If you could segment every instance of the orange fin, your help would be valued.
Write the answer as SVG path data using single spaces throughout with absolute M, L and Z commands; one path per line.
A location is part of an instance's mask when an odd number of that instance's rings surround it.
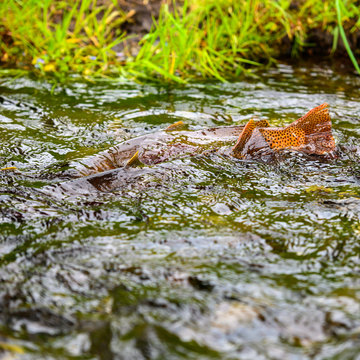
M 252 119 L 248 121 L 248 122 L 245 126 L 240 134 L 236 143 L 232 150 L 233 150 L 234 157 L 235 156 L 241 158 L 242 156 L 242 152 L 244 148 L 245 145 L 250 138 L 254 129 L 256 128 L 256 124 L 254 120 Z
M 307 153 L 320 155 L 334 151 L 336 147 L 335 145 L 335 141 L 332 134 L 332 125 L 327 102 L 321 105 L 311 110 L 305 115 L 293 123 L 286 127 L 286 129 L 293 128 L 298 128 L 303 130 L 305 134 L 305 146 L 300 150 Z
M 139 160 L 139 151 L 136 151 L 136 152 L 127 162 L 125 166 L 128 167 L 133 167 L 145 165 Z
M 263 127 L 265 128 L 270 126 L 268 121 L 266 120 L 261 120 L 255 121 L 252 119 L 248 121 L 248 122 L 245 126 L 240 134 L 238 139 L 235 145 L 232 150 L 235 157 L 241 158 L 243 157 L 242 152 L 246 143 L 247 143 L 251 136 L 254 129 L 258 127 Z
M 271 149 L 278 150 L 288 148 L 293 148 L 298 147 L 305 144 L 305 133 L 302 129 L 294 127 L 292 128 L 289 127 L 284 129 L 259 129 L 259 130 L 270 147 Z
M 289 128 L 293 128 L 295 127 L 304 130 L 305 135 L 311 135 L 315 133 L 319 133 L 329 131 L 331 131 L 331 120 L 327 103 L 325 103 L 309 111 L 308 113 L 291 124 L 286 127 Z
M 295 149 L 310 154 L 316 154 L 320 155 L 335 151 L 335 141 L 332 134 L 331 120 L 327 103 L 325 103 L 311 110 L 305 115 L 286 127 L 278 129 L 274 128 L 270 128 L 266 120 L 258 121 L 250 120 L 243 129 L 233 149 L 233 156 L 240 158 L 245 158 L 254 154 L 261 150 L 266 148 L 274 150 L 289 149 Z
M 178 121 L 168 126 L 165 130 L 166 131 L 177 131 L 183 129 L 185 127 L 185 123 L 182 121 Z

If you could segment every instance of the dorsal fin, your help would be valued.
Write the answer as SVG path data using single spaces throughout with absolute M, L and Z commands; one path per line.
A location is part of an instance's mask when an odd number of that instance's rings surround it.
M 143 164 L 139 159 L 139 149 L 127 162 L 125 166 L 127 167 L 131 167 L 142 166 Z
M 248 121 L 248 122 L 245 126 L 240 134 L 236 143 L 232 150 L 233 150 L 234 155 L 237 157 L 241 157 L 242 150 L 243 150 L 246 143 L 250 138 L 252 133 L 256 126 L 256 122 L 252 119 Z
M 311 110 L 305 115 L 297 120 L 293 123 L 286 127 L 289 128 L 297 128 L 302 129 L 305 133 L 305 135 L 310 135 L 327 131 L 331 131 L 331 120 L 327 103 L 325 103 Z
M 270 126 L 268 121 L 266 120 L 261 120 L 255 121 L 252 119 L 248 121 L 248 122 L 245 126 L 240 134 L 238 139 L 233 149 L 234 156 L 241 158 L 241 154 L 243 150 L 245 145 L 251 137 L 252 133 L 255 128 L 260 127 L 265 128 Z
M 178 121 L 168 126 L 165 130 L 166 131 L 177 131 L 183 129 L 185 127 L 185 123 L 184 122 L 180 120 L 181 121 Z
M 283 129 L 269 129 L 263 128 L 259 129 L 259 130 L 270 147 L 271 149 L 278 150 L 288 148 L 293 148 L 298 147 L 305 144 L 305 131 L 299 128 L 293 127 L 292 128 L 288 127 Z

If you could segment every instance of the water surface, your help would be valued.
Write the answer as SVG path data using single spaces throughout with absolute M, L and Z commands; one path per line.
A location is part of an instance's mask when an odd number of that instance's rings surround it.
M 7 348 L 18 359 L 358 359 L 360 350 L 360 78 L 350 74 L 340 74 L 328 67 L 313 65 L 280 67 L 259 73 L 259 78 L 229 83 L 203 83 L 174 88 L 110 81 L 91 83 L 75 82 L 52 89 L 52 84 L 27 77 L 3 76 L 0 80 L 0 167 L 15 166 L 19 171 L 0 171 L 0 348 Z M 323 102 L 329 102 L 339 158 L 329 161 L 288 152 L 276 163 L 243 161 L 216 154 L 200 155 L 159 164 L 127 181 L 112 192 L 58 197 L 43 192 L 44 187 L 66 181 L 62 174 L 69 161 L 97 153 L 117 143 L 118 139 L 127 139 L 162 129 L 181 119 L 192 129 L 244 123 L 254 115 L 277 126 L 286 125 Z

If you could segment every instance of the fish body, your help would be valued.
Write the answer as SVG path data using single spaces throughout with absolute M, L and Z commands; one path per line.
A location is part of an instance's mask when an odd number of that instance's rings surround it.
M 331 121 L 327 104 L 325 103 L 309 111 L 305 116 L 282 128 L 271 128 L 267 120 L 256 121 L 252 119 L 244 126 L 229 126 L 193 131 L 187 131 L 181 130 L 182 122 L 178 122 L 172 125 L 165 130 L 128 140 L 94 156 L 79 160 L 74 167 L 74 173 L 77 177 L 93 175 L 97 173 L 127 166 L 152 165 L 177 158 L 215 151 L 241 159 L 258 159 L 270 157 L 282 150 L 290 150 L 299 151 L 307 154 L 322 155 L 333 153 L 335 149 L 335 143 L 331 129 Z
M 227 126 L 193 131 L 179 130 L 171 125 L 168 129 L 128 140 L 118 144 L 96 155 L 87 157 L 79 160 L 72 165 L 73 169 L 72 173 L 75 177 L 92 175 L 101 172 L 127 166 L 129 165 L 129 161 L 136 153 L 137 164 L 152 165 L 178 158 L 188 156 L 192 156 L 216 149 L 218 151 L 231 154 L 231 147 L 239 136 L 244 126 Z
M 96 198 L 98 192 L 109 192 L 139 180 L 145 175 L 149 174 L 166 175 L 168 167 L 164 166 L 153 167 L 149 166 L 182 157 L 216 151 L 229 156 L 240 159 L 256 159 L 267 160 L 283 150 L 292 150 L 320 156 L 333 154 L 335 150 L 335 143 L 331 129 L 331 121 L 327 104 L 323 104 L 311 110 L 304 116 L 284 128 L 272 128 L 266 120 L 255 121 L 251 120 L 244 126 L 229 126 L 193 131 L 187 131 L 181 130 L 181 123 L 179 122 L 162 131 L 125 141 L 99 154 L 82 159 L 73 164 L 73 170 L 69 175 L 78 178 L 72 180 L 44 187 L 41 191 L 54 197 L 61 198 L 82 195 Z

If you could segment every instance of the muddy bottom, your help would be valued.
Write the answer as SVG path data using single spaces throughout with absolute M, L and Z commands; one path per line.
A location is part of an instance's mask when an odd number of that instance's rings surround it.
M 0 357 L 22 359 L 345 359 L 358 359 L 360 350 L 360 78 L 315 65 L 297 66 L 280 65 L 278 69 L 262 72 L 257 79 L 224 84 L 215 82 L 168 88 L 107 81 L 91 84 L 77 82 L 51 91 L 52 84 L 29 78 L 0 78 L 0 167 L 15 166 L 19 171 L 0 171 Z M 119 171 L 116 186 L 109 191 L 102 188 L 76 188 L 66 174 L 71 162 L 105 150 L 119 141 L 155 132 L 181 119 L 192 129 L 243 124 L 253 116 L 268 120 L 274 127 L 287 125 L 324 101 L 329 103 L 339 158 L 323 160 L 288 151 L 274 162 L 244 161 L 216 153 L 201 154 L 141 168 Z

